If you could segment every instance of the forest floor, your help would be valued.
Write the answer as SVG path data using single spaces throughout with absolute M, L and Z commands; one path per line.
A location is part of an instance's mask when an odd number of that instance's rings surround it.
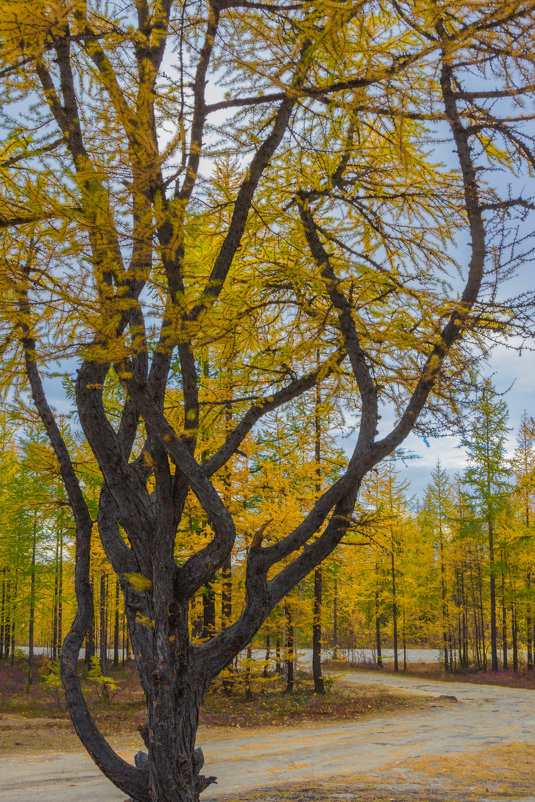
M 326 678 L 326 695 L 314 695 L 311 677 L 306 672 L 298 672 L 294 693 L 285 693 L 283 681 L 272 678 L 252 678 L 247 694 L 241 681 L 230 695 L 224 692 L 220 684 L 213 687 L 206 696 L 200 716 L 200 732 L 209 731 L 211 736 L 219 737 L 232 734 L 233 730 L 278 726 L 309 725 L 327 720 L 353 721 L 372 716 L 395 715 L 425 708 L 430 702 L 428 697 L 372 685 L 361 689 L 343 681 Z M 13 666 L 0 662 L 0 757 L 12 753 L 54 751 L 71 752 L 80 750 L 80 744 L 65 708 L 61 689 L 58 684 L 50 684 L 43 681 L 50 669 L 50 662 L 42 659 L 36 668 L 33 686 L 28 688 L 25 665 L 21 661 Z M 117 684 L 117 688 L 104 691 L 100 685 L 88 681 L 85 666 L 81 666 L 84 690 L 90 708 L 102 732 L 119 744 L 132 736 L 137 737 L 137 731 L 145 722 L 146 714 L 142 691 L 133 664 L 124 667 L 111 667 L 107 672 Z
M 375 671 L 350 671 L 337 678 L 322 710 L 315 708 L 310 688 L 301 688 L 301 703 L 273 688 L 253 688 L 256 700 L 249 700 L 237 692 L 230 699 L 215 691 L 212 710 L 209 705 L 198 736 L 206 755 L 208 772 L 218 775 L 218 785 L 209 787 L 203 796 L 204 802 L 321 802 L 336 800 L 355 802 L 493 802 L 501 800 L 535 801 L 535 697 L 533 690 L 459 682 L 453 685 L 430 679 Z M 0 802 L 122 802 L 125 796 L 100 775 L 72 735 L 66 732 L 68 725 L 60 711 L 49 717 L 43 709 L 39 715 L 24 715 L 11 696 L 11 710 L 0 710 Z M 102 719 L 114 747 L 128 760 L 141 745 L 138 733 L 125 731 L 126 706 L 116 721 Z M 262 709 L 259 699 L 277 710 L 261 714 L 268 726 L 253 721 L 250 706 Z M 222 726 L 224 712 L 232 713 L 234 726 Z M 116 698 L 110 705 L 112 711 L 129 700 Z M 27 729 L 8 728 L 21 718 Z M 308 704 L 317 715 L 304 713 Z

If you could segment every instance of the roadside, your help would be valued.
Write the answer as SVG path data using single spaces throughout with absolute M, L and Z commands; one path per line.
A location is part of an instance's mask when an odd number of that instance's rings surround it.
M 535 695 L 531 690 L 456 682 L 455 699 L 439 698 L 452 695 L 452 687 L 440 682 L 400 675 L 347 671 L 342 682 L 359 695 L 369 692 L 414 693 L 428 702 L 385 715 L 362 716 L 354 720 L 325 720 L 320 724 L 308 721 L 294 726 L 240 728 L 204 727 L 199 731 L 199 742 L 203 747 L 209 772 L 218 776 L 218 786 L 210 786 L 203 796 L 204 802 L 231 802 L 295 800 L 299 802 L 321 802 L 338 799 L 372 802 L 391 800 L 398 802 L 475 802 L 518 799 L 535 800 Z M 85 754 L 45 752 L 38 756 L 23 752 L 0 759 L 0 801 L 11 802 L 123 802 L 125 796 L 102 777 Z M 113 736 L 114 745 L 129 760 L 139 744 L 136 735 Z
M 326 679 L 327 693 L 323 696 L 314 695 L 312 679 L 301 671 L 292 694 L 284 693 L 284 682 L 271 677 L 267 680 L 252 682 L 246 690 L 236 681 L 232 694 L 225 693 L 220 683 L 215 685 L 207 695 L 201 712 L 199 738 L 203 740 L 229 736 L 242 729 L 276 728 L 300 725 L 307 726 L 326 721 L 353 721 L 376 716 L 395 715 L 423 709 L 429 704 L 429 698 L 408 693 L 402 689 L 394 691 L 372 683 L 362 688 L 343 681 Z M 64 706 L 61 689 L 42 681 L 27 689 L 24 665 L 9 667 L 0 665 L 0 755 L 53 752 L 78 752 L 81 747 Z M 117 686 L 105 694 L 100 685 L 96 687 L 84 680 L 86 697 L 90 708 L 102 732 L 116 748 L 135 749 L 142 748 L 137 729 L 145 723 L 146 712 L 141 689 L 132 665 L 109 672 Z

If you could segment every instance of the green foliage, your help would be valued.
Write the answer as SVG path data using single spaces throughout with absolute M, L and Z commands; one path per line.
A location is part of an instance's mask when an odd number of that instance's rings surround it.
M 90 660 L 90 666 L 87 675 L 87 681 L 95 686 L 101 699 L 108 703 L 111 701 L 110 691 L 115 692 L 118 690 L 119 686 L 115 679 L 109 676 L 103 676 L 100 660 L 94 655 Z

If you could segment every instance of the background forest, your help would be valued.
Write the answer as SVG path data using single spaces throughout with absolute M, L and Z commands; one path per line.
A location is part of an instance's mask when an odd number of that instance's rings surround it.
M 255 675 L 284 675 L 291 688 L 296 650 L 320 644 L 335 657 L 345 649 L 358 660 L 360 650 L 370 650 L 377 665 L 385 664 L 384 649 L 394 649 L 393 669 L 406 669 L 407 647 L 438 648 L 445 671 L 535 669 L 535 556 L 534 552 L 535 458 L 535 426 L 528 413 L 518 422 L 514 455 L 506 450 L 510 430 L 506 402 L 487 380 L 474 400 L 463 443 L 467 466 L 463 473 L 453 475 L 438 461 L 422 498 L 416 499 L 405 476 L 407 455 L 400 453 L 373 470 L 362 489 L 353 527 L 335 554 L 276 607 L 249 647 L 232 666 L 250 681 Z M 73 581 L 73 524 L 54 457 L 37 423 L 23 440 L 16 420 L 3 416 L 1 434 L 3 477 L 0 499 L 0 660 L 28 662 L 28 683 L 32 684 L 35 654 L 57 658 L 75 608 Z M 316 391 L 308 412 L 315 420 L 315 442 L 309 442 L 292 423 L 292 414 L 273 413 L 256 433 L 251 434 L 227 471 L 221 492 L 227 494 L 245 531 L 254 531 L 267 519 L 280 529 L 288 528 L 320 491 L 323 483 L 336 476 L 344 456 L 333 431 L 340 431 L 342 412 Z M 94 537 L 91 567 L 95 619 L 86 639 L 85 660 L 98 656 L 102 673 L 132 656 L 124 616 L 124 603 L 117 580 L 98 541 Z M 215 581 L 206 585 L 191 603 L 192 638 L 200 643 L 224 627 L 243 604 L 245 543 L 237 543 L 231 560 Z M 198 503 L 191 496 L 177 542 L 177 559 L 183 560 L 199 542 L 210 537 L 210 528 Z M 78 443 L 78 464 L 88 499 L 99 491 L 90 454 Z M 208 452 L 226 424 L 224 419 L 205 422 L 205 448 Z

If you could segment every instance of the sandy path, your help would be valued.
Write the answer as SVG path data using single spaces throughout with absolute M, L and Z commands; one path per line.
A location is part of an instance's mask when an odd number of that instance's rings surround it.
M 411 772 L 402 768 L 407 760 L 429 756 L 471 752 L 479 754 L 490 748 L 515 743 L 535 744 L 535 696 L 534 691 L 463 683 L 448 684 L 374 672 L 351 672 L 344 676 L 344 681 L 379 684 L 437 697 L 446 694 L 454 694 L 459 703 L 437 700 L 436 706 L 408 715 L 370 719 L 345 723 L 340 722 L 304 728 L 248 731 L 202 743 L 207 763 L 205 771 L 218 776 L 218 785 L 210 787 L 202 798 L 207 802 L 218 799 L 223 795 L 294 782 L 346 775 L 367 777 L 384 776 L 385 769 L 407 778 Z M 0 801 L 13 802 L 120 802 L 126 797 L 101 776 L 87 756 L 74 754 L 11 757 L 0 759 Z

